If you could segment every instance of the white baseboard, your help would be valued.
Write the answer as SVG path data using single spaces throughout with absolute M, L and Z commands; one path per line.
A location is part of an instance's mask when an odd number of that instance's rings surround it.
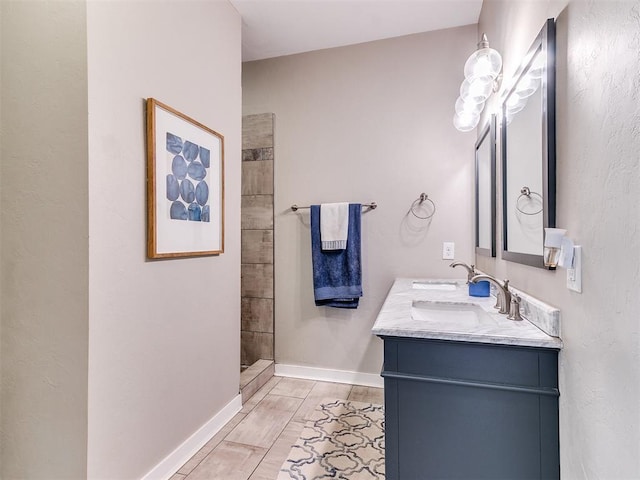
M 383 378 L 378 374 L 374 374 L 321 368 L 292 365 L 275 364 L 275 375 L 321 381 L 359 385 L 381 388 L 384 386 Z
M 207 422 L 143 477 L 142 480 L 167 480 L 191 458 L 212 437 L 241 410 L 242 406 L 241 395 L 238 395 L 219 412 Z

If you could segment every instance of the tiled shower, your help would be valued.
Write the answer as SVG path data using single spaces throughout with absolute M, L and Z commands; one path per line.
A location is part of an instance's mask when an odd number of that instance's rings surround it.
M 242 236 L 241 255 L 241 366 L 246 369 L 260 360 L 274 360 L 274 213 L 273 207 L 274 177 L 274 115 L 270 113 L 244 116 L 242 124 L 242 198 L 241 221 Z

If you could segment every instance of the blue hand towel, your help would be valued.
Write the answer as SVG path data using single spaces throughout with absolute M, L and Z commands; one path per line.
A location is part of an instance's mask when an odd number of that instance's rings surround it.
M 345 250 L 323 251 L 321 247 L 320 226 L 320 205 L 311 205 L 311 234 L 314 292 L 316 306 L 328 306 L 340 308 L 357 308 L 359 299 L 362 295 L 361 276 L 361 204 L 349 204 L 349 221 L 347 245 Z

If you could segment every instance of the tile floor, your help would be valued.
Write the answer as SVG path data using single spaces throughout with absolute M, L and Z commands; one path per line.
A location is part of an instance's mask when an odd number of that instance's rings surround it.
M 281 466 L 302 430 L 309 416 L 324 397 L 383 404 L 383 389 L 280 377 L 274 377 L 245 403 L 242 410 L 227 424 L 170 479 L 173 480 L 276 480 Z

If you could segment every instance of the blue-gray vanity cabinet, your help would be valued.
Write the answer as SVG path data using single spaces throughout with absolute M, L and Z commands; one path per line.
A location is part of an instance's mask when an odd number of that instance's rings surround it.
M 384 341 L 384 362 L 383 373 L 385 390 L 386 480 L 465 479 L 559 479 L 558 397 L 557 350 L 540 348 L 395 337 L 382 337 Z

